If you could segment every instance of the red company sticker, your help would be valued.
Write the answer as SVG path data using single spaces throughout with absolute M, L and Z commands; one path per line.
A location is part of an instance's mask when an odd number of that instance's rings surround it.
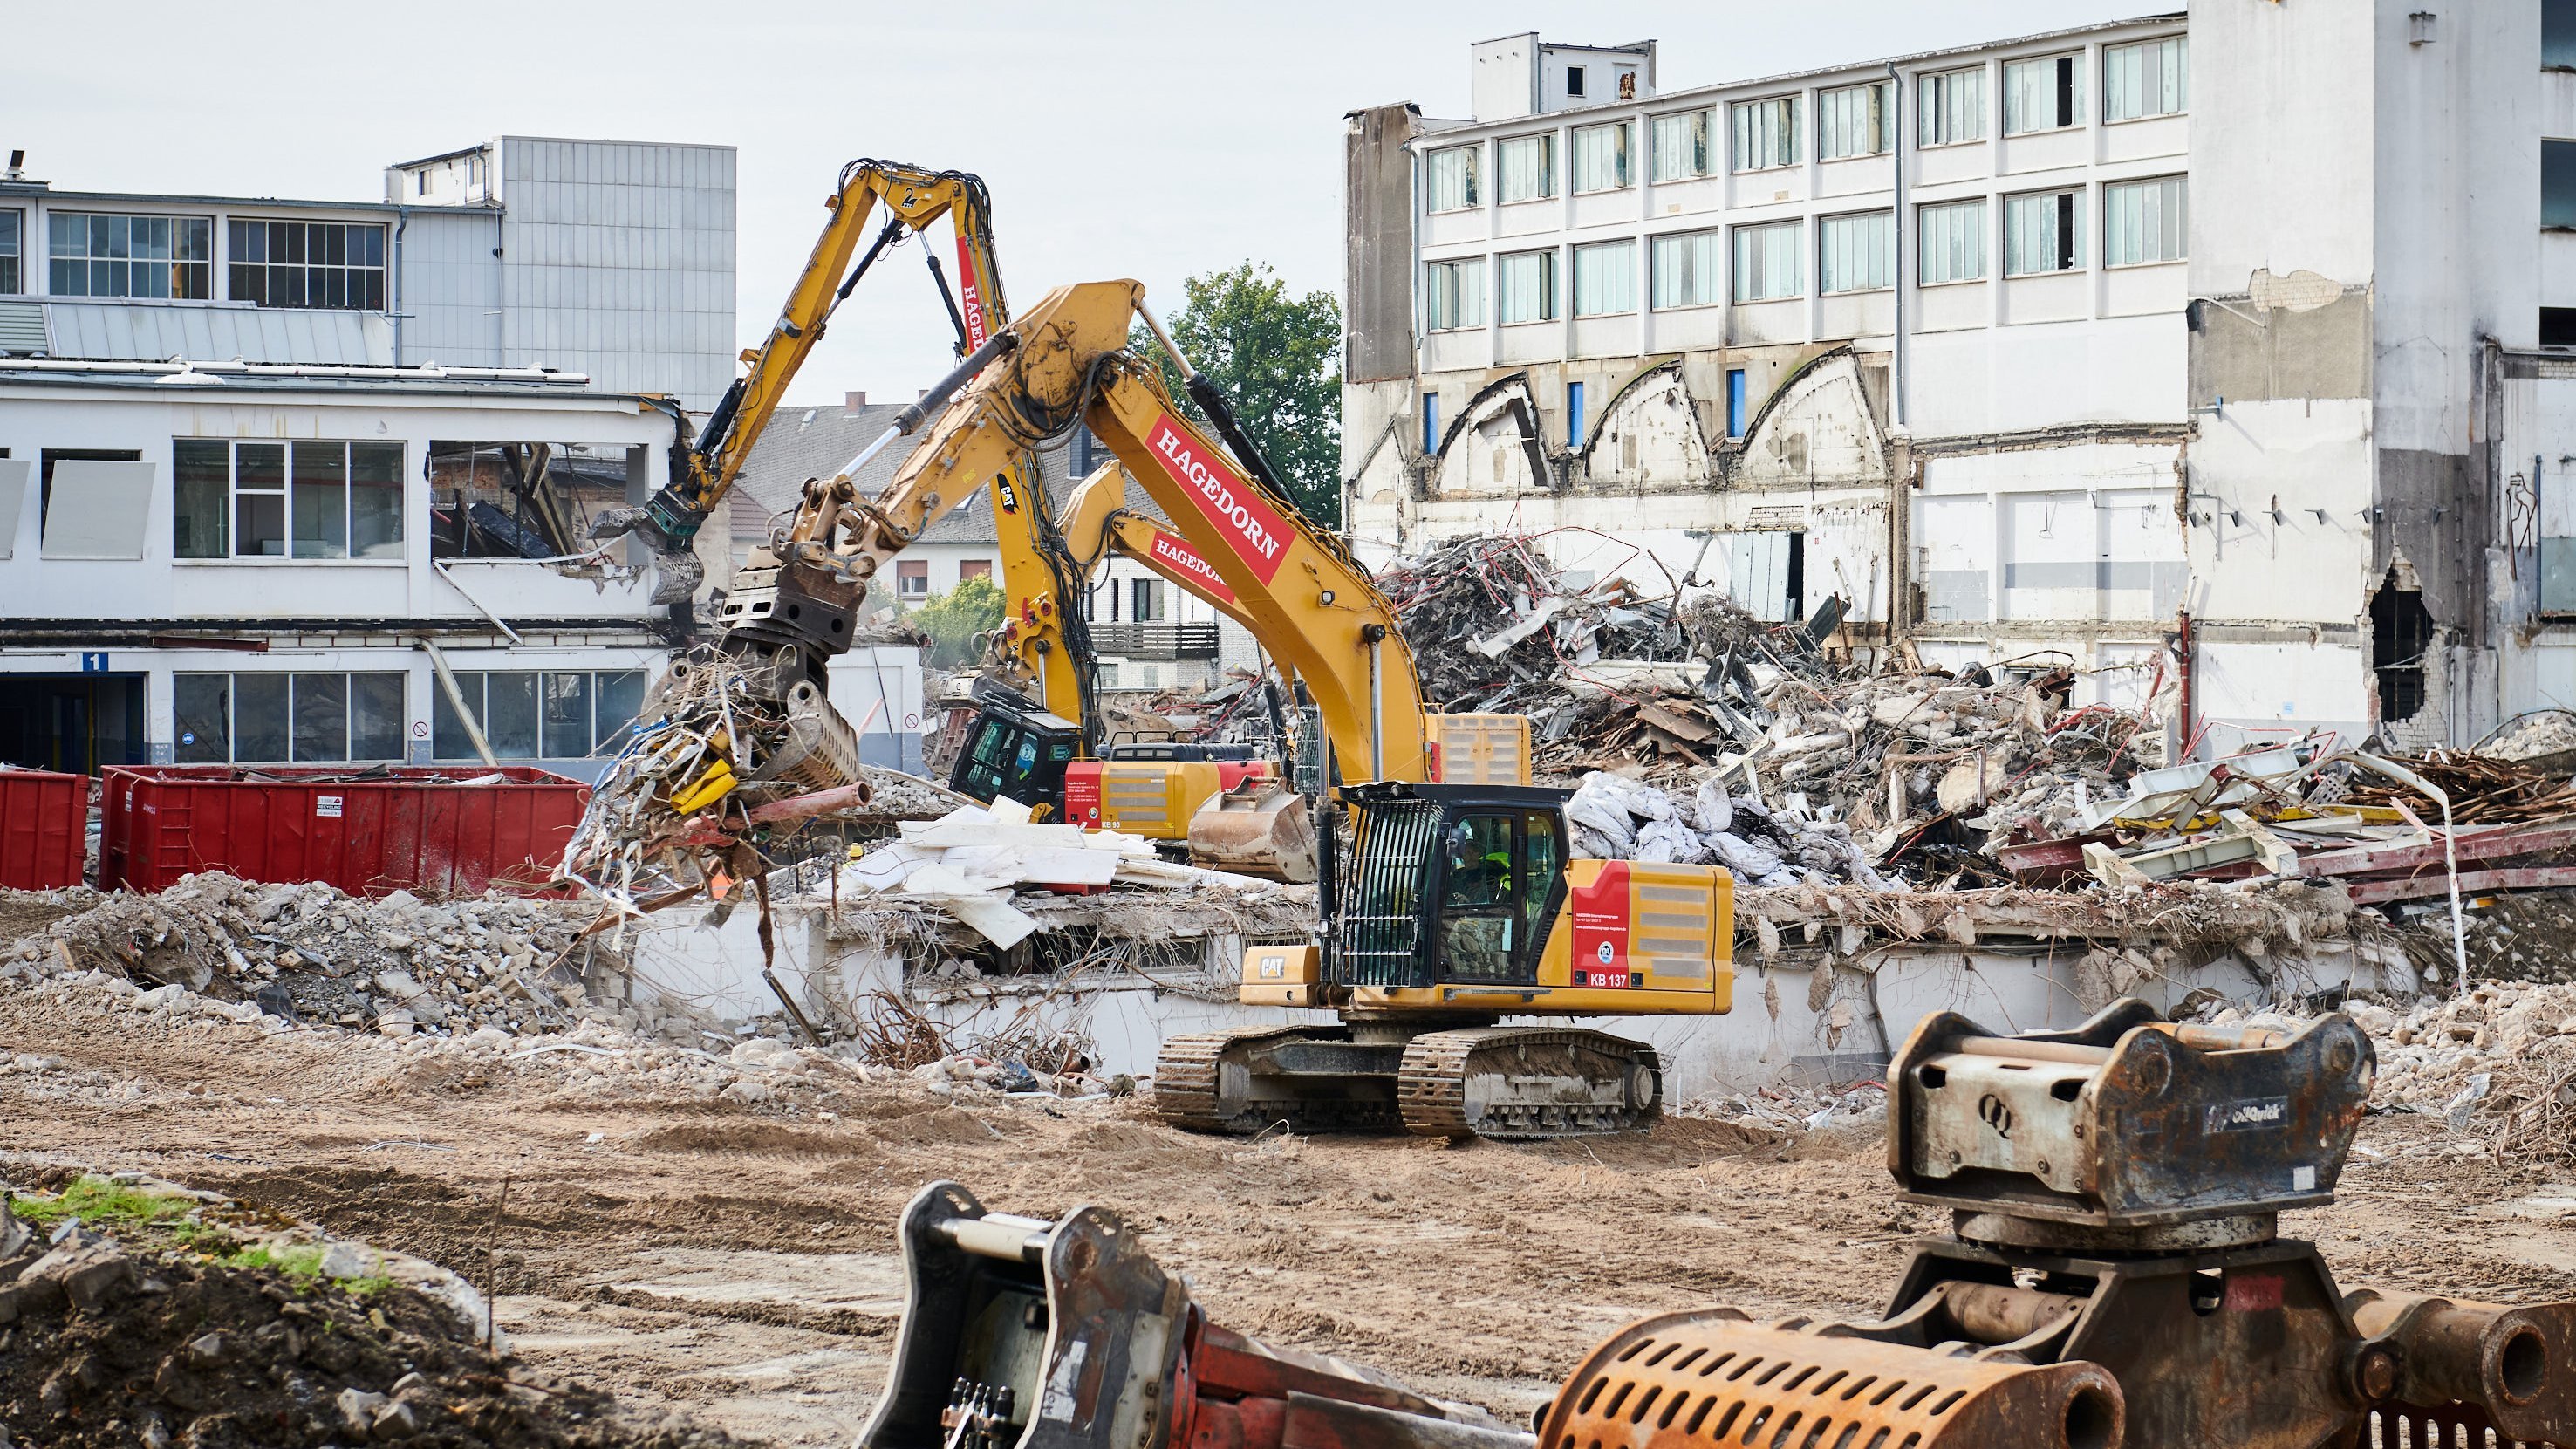
M 960 290 L 961 312 L 967 335 L 968 351 L 978 348 L 987 340 L 987 328 L 978 275 L 974 265 L 972 251 L 967 237 L 961 233 L 956 239 Z
M 2231 1312 L 2255 1312 L 2277 1310 L 2283 1307 L 2285 1284 L 2280 1274 L 2237 1273 L 2228 1275 L 2224 1289 L 2224 1305 Z
M 1151 538 L 1150 551 L 1154 557 L 1189 577 L 1200 592 L 1220 602 L 1233 603 L 1237 598 L 1208 561 L 1174 535 L 1156 529 Z
M 1262 501 L 1250 485 L 1176 426 L 1168 414 L 1157 416 L 1147 444 L 1159 463 L 1189 494 L 1194 504 L 1222 533 L 1229 545 L 1265 585 L 1271 583 L 1283 562 L 1289 531 L 1284 521 Z

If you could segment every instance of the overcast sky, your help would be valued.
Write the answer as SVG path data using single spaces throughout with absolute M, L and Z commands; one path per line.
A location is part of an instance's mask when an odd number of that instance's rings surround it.
M 435 7 L 140 0 L 108 10 L 69 4 L 17 7 L 11 21 L 14 70 L 0 116 L 0 147 L 26 147 L 31 174 L 63 188 L 348 198 L 381 197 L 383 166 L 508 133 L 729 144 L 739 148 L 738 318 L 745 346 L 764 335 L 821 225 L 820 203 L 845 159 L 872 155 L 979 173 L 991 186 L 1008 297 L 1023 306 L 1062 281 L 1135 276 L 1163 308 L 1177 305 L 1180 278 L 1250 259 L 1271 264 L 1297 292 L 1340 288 L 1341 115 L 1363 105 L 1411 99 L 1432 116 L 1466 116 L 1469 42 L 1536 28 L 1545 39 L 1599 44 L 1656 38 L 1663 90 L 2004 37 L 2177 7 L 2139 0 L 1845 0 L 1536 6 L 1427 0 L 1248 5 L 1168 0 L 1112 6 L 1013 0 L 954 3 L 444 3 Z M 790 398 L 813 403 L 856 389 L 903 397 L 946 370 L 951 334 L 914 244 L 873 271 L 800 375 Z

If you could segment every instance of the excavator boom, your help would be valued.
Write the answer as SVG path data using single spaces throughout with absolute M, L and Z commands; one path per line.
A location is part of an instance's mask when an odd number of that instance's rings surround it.
M 846 164 L 826 207 L 832 213 L 766 340 L 741 358 L 749 367 L 719 402 L 693 444 L 673 450 L 670 482 L 640 509 L 613 511 L 592 529 L 595 540 L 632 532 L 644 538 L 655 554 L 659 573 L 654 603 L 675 603 L 692 595 L 703 574 L 691 550 L 697 530 L 728 493 L 794 377 L 823 334 L 834 311 L 886 249 L 946 216 L 954 232 L 960 288 L 953 295 L 934 255 L 929 260 L 957 329 L 961 356 L 983 346 L 1008 320 L 993 246 L 990 199 L 980 178 L 958 171 L 934 171 L 897 162 L 863 159 Z M 881 206 L 886 219 L 869 242 L 870 219 Z

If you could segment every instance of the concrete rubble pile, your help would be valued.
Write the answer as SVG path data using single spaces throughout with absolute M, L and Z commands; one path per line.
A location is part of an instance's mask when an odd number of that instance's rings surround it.
M 518 1075 L 588 1098 L 628 1101 L 720 1101 L 827 1121 L 847 1098 L 893 1085 L 934 1097 L 1026 1090 L 1055 1099 L 1104 1100 L 1118 1085 L 1079 1061 L 1048 1061 L 1049 1071 L 1032 1071 L 1026 1051 L 962 1032 L 930 1054 L 894 1059 L 876 1049 L 868 1022 L 855 1023 L 830 1046 L 798 1045 L 783 1018 L 694 1033 L 695 1041 L 640 1036 L 601 1019 L 521 1035 L 485 1026 L 453 1034 L 424 1030 L 394 1038 L 335 1026 L 303 1027 L 262 1011 L 255 1001 L 222 1001 L 173 984 L 146 989 L 119 975 L 80 970 L 21 986 L 38 1010 L 100 1013 L 122 1031 L 186 1036 L 251 1027 L 272 1035 L 317 1029 L 338 1034 L 338 1062 L 350 1070 L 353 1092 L 401 1095 L 456 1076 Z M 67 1104 L 142 1100 L 150 1090 L 142 1081 L 75 1067 L 42 1052 L 0 1053 L 0 1080 L 10 1092 L 31 1102 Z M 936 1078 L 906 1070 L 924 1061 L 948 1064 Z
M 2370 1102 L 2372 1112 L 2419 1114 L 2441 1120 L 2451 1131 L 2467 1135 L 2501 1160 L 2539 1161 L 2558 1166 L 2576 1165 L 2576 985 L 2497 980 L 2481 982 L 2466 993 L 2394 1002 L 2356 1002 L 2343 1008 L 2372 1037 L 2378 1064 Z M 2295 1028 L 2304 1018 L 2281 1014 L 2244 1014 L 2230 1008 L 2212 1018 L 2223 1023 Z
M 2576 786 L 2536 766 L 2466 751 L 2440 750 L 2397 758 L 2337 746 L 2330 736 L 2314 734 L 2238 755 L 2136 773 L 2122 796 L 2092 802 L 2049 833 L 1996 846 L 1998 859 L 2026 882 L 2051 885 L 2082 879 L 2131 888 L 2171 882 L 2331 878 L 2346 887 L 2354 901 L 2401 918 L 2441 898 L 2576 886 L 2576 868 L 2565 864 L 2576 837 Z
M 1494 534 L 1454 542 L 1422 557 L 1403 560 L 1378 574 L 1379 587 L 1394 603 L 1426 697 L 1440 708 L 1528 714 L 1539 740 L 1566 740 L 1591 712 L 1576 706 L 1601 700 L 1600 683 L 1634 674 L 1633 665 L 1664 663 L 1672 680 L 1687 688 L 1696 642 L 1675 597 L 1643 597 L 1624 578 L 1576 587 L 1549 563 L 1534 538 Z
M 1726 797 L 1784 821 L 1784 834 L 1844 834 L 1882 869 L 1903 846 L 1919 849 L 1908 870 L 1999 882 L 2003 872 L 1969 853 L 1991 841 L 2054 833 L 2094 801 L 2118 796 L 2134 774 L 2163 764 L 2164 733 L 2148 713 L 2097 704 L 2069 709 L 2076 676 L 2056 667 L 1860 670 L 1827 651 L 1843 614 L 1840 599 L 1828 599 L 1807 624 L 1764 624 L 1714 589 L 1686 581 L 1667 597 L 1643 597 L 1625 580 L 1577 587 L 1551 566 L 1532 537 L 1499 536 L 1464 541 L 1388 569 L 1380 581 L 1397 603 L 1430 700 L 1443 709 L 1516 711 L 1530 716 L 1540 771 L 1568 779 L 1612 772 L 1690 799 L 1715 778 Z M 1736 865 L 1738 875 L 1758 879 L 1774 872 Z
M 2509 720 L 2475 746 L 2475 752 L 2496 759 L 2507 760 L 2560 776 L 2576 772 L 2576 711 L 2552 708 L 2532 711 Z
M 399 1036 L 423 1031 L 461 1036 L 482 1029 L 511 1034 L 562 1029 L 592 1015 L 626 1029 L 693 1037 L 708 1024 L 684 1004 L 625 999 L 626 962 L 609 935 L 582 935 L 599 915 L 596 906 L 490 892 L 479 898 L 432 903 L 400 890 L 380 899 L 350 896 L 324 884 L 259 884 L 205 871 L 156 894 L 83 891 L 11 894 L 65 912 L 34 934 L 0 946 L 0 979 L 23 981 L 95 968 L 155 991 L 176 990 L 244 1004 L 285 1021 L 339 1025 Z
M 2251 886 L 2063 891 L 2011 887 L 1926 891 L 1811 881 L 1787 888 L 1739 887 L 1734 896 L 1740 934 L 1766 962 L 1808 950 L 1855 960 L 1890 944 L 1944 944 L 1966 947 L 1985 941 L 2089 941 L 2122 943 L 2097 948 L 2078 961 L 2073 975 L 2088 1008 L 2116 998 L 2141 981 L 2175 973 L 2184 952 L 2225 949 L 2256 963 L 2325 942 L 2364 941 L 2376 952 L 2387 948 L 2388 929 L 2377 917 L 2355 909 L 2347 893 L 2333 882 L 2284 881 Z M 2096 968 L 2107 976 L 2108 994 L 2091 991 L 2084 979 Z

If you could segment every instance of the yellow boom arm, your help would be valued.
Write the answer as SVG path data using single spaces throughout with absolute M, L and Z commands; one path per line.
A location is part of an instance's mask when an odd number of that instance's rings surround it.
M 704 519 L 725 498 L 799 368 L 825 332 L 831 315 L 881 253 L 907 235 L 922 232 L 944 216 L 951 222 L 957 255 L 958 291 L 948 299 L 963 355 L 981 346 L 1009 320 L 994 253 L 989 196 L 981 180 L 971 175 L 864 158 L 844 166 L 837 188 L 824 202 L 831 215 L 766 340 L 741 356 L 750 367 L 719 402 L 693 446 L 674 450 L 671 480 L 637 516 L 620 519 L 615 532 L 631 527 L 649 535 L 656 551 L 667 558 L 685 551 Z M 862 256 L 872 214 L 881 206 L 887 217 Z M 933 256 L 931 266 L 945 296 L 950 287 Z
M 1311 525 L 1276 491 L 1245 474 L 1217 443 L 1182 415 L 1150 365 L 1126 350 L 1130 325 L 1145 313 L 1140 283 L 1116 280 L 1058 288 L 996 338 L 996 355 L 957 393 L 878 501 L 856 503 L 846 474 L 824 486 L 825 507 L 807 509 L 790 552 L 860 582 L 976 488 L 1014 476 L 1024 454 L 1082 421 L 1114 452 L 1235 598 L 1240 618 L 1311 691 L 1348 776 L 1421 782 L 1432 774 L 1425 716 L 1412 658 L 1396 626 L 1395 610 L 1336 537 Z M 1058 598 L 1054 608 L 1078 607 L 1078 600 Z

